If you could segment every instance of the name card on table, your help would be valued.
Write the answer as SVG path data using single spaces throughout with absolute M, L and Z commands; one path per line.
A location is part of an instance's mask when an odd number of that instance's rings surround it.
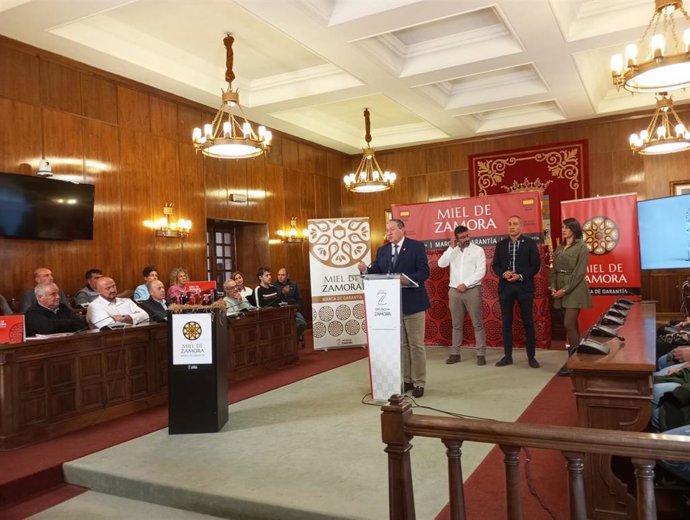
M 6 316 L 0 316 L 0 343 L 10 343 L 12 344 L 24 342 L 25 334 L 24 315 L 8 315 Z

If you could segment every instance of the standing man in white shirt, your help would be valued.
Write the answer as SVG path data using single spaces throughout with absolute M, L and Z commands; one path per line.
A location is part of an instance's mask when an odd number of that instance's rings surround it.
M 92 329 L 101 329 L 107 326 L 112 327 L 127 325 L 136 325 L 140 323 L 147 323 L 149 319 L 149 315 L 129 298 L 117 298 L 117 288 L 113 279 L 103 276 L 97 282 L 97 289 L 99 293 L 98 297 L 90 303 L 87 309 L 87 322 Z
M 448 248 L 438 260 L 438 266 L 442 268 L 450 266 L 449 289 L 448 297 L 453 326 L 451 351 L 446 363 L 450 365 L 461 361 L 460 349 L 463 339 L 463 327 L 466 310 L 469 314 L 472 322 L 476 342 L 477 360 L 477 365 L 484 366 L 486 362 L 486 335 L 482 319 L 482 297 L 481 282 L 486 273 L 486 258 L 483 248 L 470 242 L 470 233 L 467 227 L 461 225 L 456 227 Z

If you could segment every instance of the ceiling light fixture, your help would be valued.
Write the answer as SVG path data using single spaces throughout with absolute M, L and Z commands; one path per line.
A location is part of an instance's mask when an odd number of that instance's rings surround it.
M 639 134 L 632 134 L 629 139 L 629 143 L 632 150 L 642 155 L 650 155 L 680 152 L 690 148 L 690 134 L 674 109 L 672 100 L 666 92 L 661 92 L 657 97 L 656 109 L 652 119 L 646 130 L 642 130 Z M 674 121 L 669 120 L 669 114 L 673 116 Z
M 631 43 L 625 47 L 625 59 L 621 53 L 611 56 L 611 72 L 614 85 L 618 88 L 622 87 L 630 92 L 647 93 L 666 92 L 690 86 L 690 18 L 684 9 L 682 0 L 655 0 L 655 9 L 654 14 L 640 40 L 640 46 Z M 679 39 L 674 17 L 678 13 L 682 13 L 675 18 L 684 19 L 686 29 L 683 34 L 682 45 Z M 642 50 L 649 52 L 644 61 L 638 62 L 638 53 Z M 644 40 L 652 30 L 649 41 Z
M 367 193 L 384 191 L 393 187 L 397 176 L 394 172 L 383 171 L 375 157 L 375 150 L 370 146 L 371 138 L 369 109 L 364 109 L 365 129 L 365 137 L 366 145 L 363 149 L 363 156 L 356 170 L 343 178 L 346 188 L 350 191 L 358 193 Z
M 232 91 L 232 81 L 236 78 L 233 69 L 234 54 L 231 48 L 235 38 L 229 34 L 223 40 L 226 50 L 226 71 L 225 78 L 228 83 L 228 87 L 226 91 L 221 90 L 222 100 L 219 110 L 211 123 L 204 124 L 203 128 L 194 128 L 192 137 L 195 149 L 210 157 L 226 159 L 241 159 L 259 156 L 268 150 L 272 139 L 272 132 L 263 126 L 258 126 L 258 134 L 254 132 L 252 125 L 246 118 L 239 102 L 239 96 L 238 89 Z

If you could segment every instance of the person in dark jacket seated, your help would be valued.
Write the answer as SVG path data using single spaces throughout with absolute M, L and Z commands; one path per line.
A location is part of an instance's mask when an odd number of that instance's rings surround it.
M 60 302 L 60 290 L 55 283 L 49 282 L 44 284 L 39 284 L 34 290 L 37 302 L 31 305 L 25 314 L 25 322 L 27 338 L 39 334 L 43 335 L 78 331 L 86 328 L 86 324 L 67 306 Z
M 156 279 L 146 284 L 150 295 L 151 296 L 147 299 L 136 303 L 148 314 L 151 321 L 154 322 L 163 322 L 167 321 L 167 309 L 166 290 L 162 281 Z

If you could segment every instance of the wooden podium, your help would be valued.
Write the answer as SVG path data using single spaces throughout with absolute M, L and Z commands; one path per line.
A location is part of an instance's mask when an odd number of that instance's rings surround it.
M 173 313 L 168 311 L 168 341 L 169 357 L 168 364 L 169 434 L 210 433 L 219 431 L 228 420 L 228 404 L 227 359 L 228 351 L 226 318 L 224 310 L 207 308 L 202 310 L 197 309 Z

